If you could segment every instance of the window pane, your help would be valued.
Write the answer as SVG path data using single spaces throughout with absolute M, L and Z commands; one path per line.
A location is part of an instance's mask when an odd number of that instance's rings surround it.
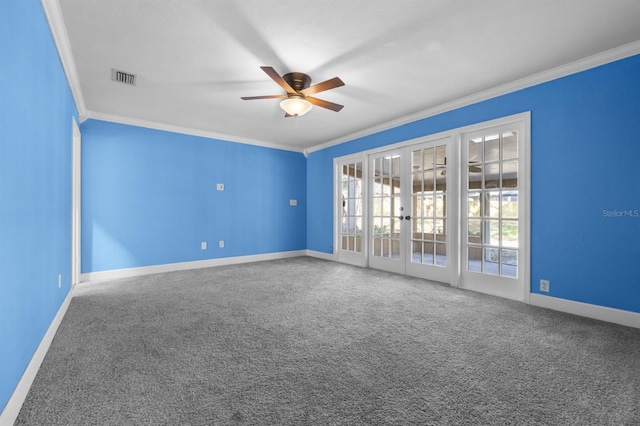
M 435 259 L 434 256 L 434 251 L 435 247 L 434 243 L 430 242 L 425 242 L 423 245 L 423 263 L 428 264 L 434 264 Z
M 481 189 L 482 183 L 482 167 L 476 165 L 472 165 L 468 167 L 468 188 L 471 190 Z
M 518 188 L 518 161 L 507 161 L 503 163 L 502 186 L 504 188 Z
M 423 198 L 424 217 L 433 217 L 434 211 L 434 200 L 433 195 L 429 194 L 430 195 L 425 195 Z
M 380 158 L 376 158 L 374 161 L 374 177 L 378 177 L 381 176 L 382 171 L 382 167 L 381 165 L 382 159 Z
M 470 192 L 468 195 L 468 217 L 480 217 L 482 212 L 481 208 L 480 197 L 480 192 Z
M 484 244 L 491 245 L 495 245 L 495 246 L 499 245 L 500 237 L 500 220 L 486 220 L 484 223 L 486 228 L 484 233 L 485 239 Z
M 467 268 L 469 271 L 480 272 L 482 271 L 482 263 L 481 259 L 482 249 L 479 247 L 468 247 L 468 263 Z
M 392 239 L 391 242 L 391 257 L 395 259 L 399 259 L 400 255 L 400 240 L 398 239 Z
M 422 242 L 420 241 L 413 241 L 412 244 L 412 262 L 417 263 L 422 263 Z
M 517 135 L 518 137 L 516 130 L 511 132 L 506 132 L 502 134 L 503 140 L 503 146 L 502 150 L 503 160 L 514 159 L 518 157 L 518 152 Z
M 499 199 L 500 191 L 492 191 L 484 193 L 485 197 L 484 213 L 486 217 L 496 218 L 500 217 L 500 197 Z
M 412 152 L 412 171 L 416 172 L 414 171 L 422 170 L 422 152 L 421 150 L 417 150 Z
M 474 244 L 480 244 L 482 241 L 481 237 L 482 235 L 481 231 L 482 227 L 482 220 L 470 219 L 468 222 L 468 242 Z
M 446 244 L 438 244 L 438 242 L 435 246 L 435 252 L 436 256 L 435 259 L 435 263 L 437 266 L 446 267 L 447 260 L 446 257 Z
M 500 158 L 500 141 L 499 136 L 498 134 L 492 135 L 485 137 L 484 148 L 484 162 L 494 161 L 498 161 Z
M 477 139 L 473 139 L 468 141 L 468 160 L 469 164 L 479 163 L 483 163 L 483 146 L 482 137 Z
M 499 267 L 499 249 L 493 248 L 486 248 L 482 251 L 484 251 L 484 267 L 483 272 L 490 274 L 495 274 L 496 276 L 499 272 L 498 265 Z
M 434 152 L 433 148 L 428 148 L 423 150 L 423 169 L 425 170 L 429 170 L 434 169 Z
M 445 210 L 446 196 L 443 194 L 437 194 L 435 198 L 436 203 L 435 204 L 435 216 L 438 217 L 446 217 Z
M 391 173 L 395 175 L 399 175 L 400 173 L 400 157 L 398 156 L 394 156 L 396 157 L 392 157 L 392 164 Z
M 518 254 L 518 250 L 502 250 L 501 257 L 501 275 L 509 277 L 517 278 Z
M 425 192 L 434 190 L 434 171 L 425 171 L 423 175 L 423 187 Z
M 437 168 L 438 167 L 446 166 L 447 162 L 446 157 L 446 146 L 442 145 L 441 146 L 437 146 L 435 149 L 436 153 L 436 160 L 435 164 Z
M 423 180 L 422 173 L 414 173 L 412 176 L 412 193 L 414 194 L 418 194 L 423 192 L 423 190 L 422 186 Z
M 518 191 L 502 191 L 502 218 L 518 218 Z
M 412 198 L 413 202 L 412 211 L 412 216 L 415 218 L 422 217 L 423 211 L 423 197 L 421 196 L 413 196 Z
M 502 246 L 510 248 L 518 248 L 518 224 L 517 220 L 502 220 Z
M 484 179 L 485 183 L 484 185 L 485 189 L 493 189 L 499 187 L 500 179 L 500 172 L 499 163 L 494 163 L 490 164 L 484 164 Z

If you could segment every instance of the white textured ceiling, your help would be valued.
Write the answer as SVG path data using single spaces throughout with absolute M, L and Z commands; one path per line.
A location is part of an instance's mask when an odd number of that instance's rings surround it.
M 240 1 L 218 0 L 59 0 L 87 116 L 126 122 L 142 122 L 162 128 L 181 128 L 199 134 L 211 134 L 225 139 L 301 150 L 357 134 L 375 126 L 423 111 L 464 97 L 640 40 L 640 0 L 244 0 Z M 308 73 L 315 84 L 338 75 L 346 85 L 314 96 L 346 106 L 339 113 L 316 107 L 304 117 L 285 119 L 278 100 L 243 101 L 239 97 L 284 93 L 259 67 L 263 65 L 273 66 L 281 75 L 293 71 Z M 110 73 L 113 68 L 138 75 L 136 87 L 111 82 Z

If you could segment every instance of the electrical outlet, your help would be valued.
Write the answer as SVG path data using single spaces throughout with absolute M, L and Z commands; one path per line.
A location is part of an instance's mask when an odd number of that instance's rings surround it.
M 219 183 L 216 185 L 216 189 L 219 191 L 224 191 L 224 185 L 225 184 Z
M 207 242 L 201 242 L 201 250 L 206 250 L 207 248 Z
M 224 241 L 222 240 L 219 241 L 219 246 L 220 248 L 224 248 Z
M 61 282 L 62 278 L 60 273 L 58 276 L 58 288 L 61 288 L 62 280 Z
M 550 281 L 548 280 L 540 280 L 540 291 L 545 292 L 549 292 L 550 290 Z

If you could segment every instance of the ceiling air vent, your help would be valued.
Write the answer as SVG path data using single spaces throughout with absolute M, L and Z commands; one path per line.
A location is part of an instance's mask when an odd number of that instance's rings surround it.
M 113 69 L 111 71 L 111 79 L 116 82 L 135 86 L 136 82 L 136 75 L 117 70 Z

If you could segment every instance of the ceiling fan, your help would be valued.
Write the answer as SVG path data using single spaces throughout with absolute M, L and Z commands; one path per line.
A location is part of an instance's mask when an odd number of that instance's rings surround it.
M 287 94 L 245 97 L 240 98 L 244 100 L 271 99 L 283 99 L 280 105 L 285 112 L 285 117 L 297 116 L 301 116 L 307 113 L 314 105 L 337 112 L 341 110 L 344 106 L 327 101 L 310 96 L 314 94 L 339 87 L 345 84 L 340 78 L 336 77 L 314 85 L 310 87 L 311 79 L 308 75 L 298 72 L 293 72 L 280 76 L 273 67 L 265 66 L 259 67 L 279 85 L 285 90 Z

